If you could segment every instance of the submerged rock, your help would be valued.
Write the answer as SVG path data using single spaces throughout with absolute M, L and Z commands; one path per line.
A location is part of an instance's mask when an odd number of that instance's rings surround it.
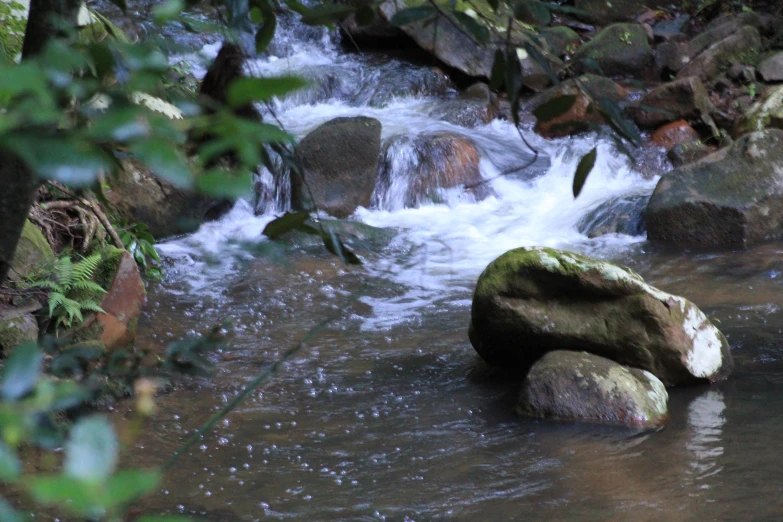
M 571 421 L 585 421 L 628 426 L 640 428 L 655 428 L 664 424 L 668 416 L 668 395 L 662 382 L 648 371 L 626 367 L 608 359 L 585 352 L 557 350 L 547 353 L 533 365 L 524 382 L 519 397 L 517 410 L 521 415 Z
M 673 170 L 661 178 L 648 204 L 646 215 L 649 239 L 685 244 L 694 244 L 710 246 L 731 245 L 748 245 L 757 241 L 783 237 L 783 167 L 783 131 L 774 129 L 744 135 L 730 146 L 713 153 L 699 161 Z
M 592 238 L 608 234 L 624 234 L 634 236 L 642 235 L 645 231 L 644 214 L 649 196 L 640 194 L 614 198 L 604 202 L 585 216 L 577 226 L 578 231 Z
M 375 206 L 386 210 L 417 207 L 425 203 L 437 203 L 445 201 L 448 197 L 445 190 L 454 189 L 462 191 L 467 197 L 475 201 L 482 200 L 494 193 L 481 175 L 480 166 L 481 154 L 471 139 L 459 134 L 443 132 L 413 136 L 398 136 L 393 138 L 385 145 L 378 177 L 378 186 L 373 198 Z
M 303 170 L 304 180 L 293 174 L 291 178 L 291 204 L 294 209 L 305 210 L 320 209 L 335 217 L 348 217 L 360 206 L 369 207 L 376 180 L 381 144 L 381 123 L 376 119 L 365 117 L 342 117 L 328 121 L 307 135 L 298 146 L 297 155 Z
M 577 254 L 545 248 L 518 248 L 504 254 L 490 264 L 479 277 L 473 300 L 469 335 L 472 345 L 485 360 L 493 365 L 527 369 L 547 352 L 565 349 L 590 352 L 626 365 L 649 371 L 667 385 L 723 380 L 731 371 L 733 364 L 727 341 L 696 306 L 684 298 L 668 294 L 649 285 L 632 270 Z
M 607 76 L 643 78 L 648 75 L 653 58 L 652 50 L 648 42 L 648 37 L 644 28 L 637 24 L 614 24 L 602 30 L 590 41 L 579 48 L 572 58 L 577 72 L 583 72 L 591 69 L 590 64 L 594 62 Z

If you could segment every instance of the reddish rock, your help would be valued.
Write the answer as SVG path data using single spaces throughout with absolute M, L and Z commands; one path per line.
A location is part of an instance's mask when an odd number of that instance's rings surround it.
M 655 131 L 651 138 L 651 144 L 662 147 L 668 151 L 678 144 L 695 141 L 699 141 L 699 135 L 684 119 L 664 125 Z
M 132 344 L 135 338 L 137 321 L 146 300 L 146 291 L 137 266 L 131 255 L 127 252 L 122 252 L 111 286 L 101 302 L 101 306 L 106 313 L 97 313 L 97 321 L 102 327 L 100 339 L 108 350 Z

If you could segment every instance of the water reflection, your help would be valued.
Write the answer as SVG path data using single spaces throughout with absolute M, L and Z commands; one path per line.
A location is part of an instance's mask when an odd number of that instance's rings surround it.
M 691 454 L 690 473 L 694 482 L 699 483 L 701 488 L 709 488 L 708 484 L 702 483 L 708 478 L 720 473 L 722 469 L 717 460 L 725 453 L 722 438 L 722 433 L 725 422 L 724 412 L 726 408 L 723 393 L 719 390 L 710 390 L 694 400 L 688 407 L 688 413 L 689 437 L 685 447 Z

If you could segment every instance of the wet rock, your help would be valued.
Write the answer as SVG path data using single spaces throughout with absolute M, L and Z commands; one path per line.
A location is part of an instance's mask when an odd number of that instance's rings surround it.
M 459 191 L 460 196 L 477 202 L 495 193 L 483 180 L 479 166 L 481 155 L 475 144 L 466 136 L 444 132 L 411 136 L 398 136 L 391 139 L 384 147 L 378 179 L 378 187 L 373 197 L 374 206 L 384 209 L 393 209 L 417 207 L 425 203 L 440 203 L 450 199 L 449 192 Z
M 726 73 L 726 76 L 733 81 L 739 84 L 747 84 L 755 81 L 756 77 L 756 69 L 752 66 L 746 65 L 739 62 L 733 62 Z
M 552 20 L 551 13 L 544 3 L 537 0 L 527 0 L 526 2 L 522 2 L 514 6 L 514 17 L 521 22 L 535 26 L 545 26 L 550 24 Z
M 662 85 L 654 89 L 641 98 L 639 102 L 629 107 L 626 111 L 641 128 L 653 128 L 671 122 L 679 120 L 686 120 L 691 121 L 702 120 L 712 121 L 709 115 L 713 108 L 708 92 L 699 78 L 695 77 L 685 77 Z
M 695 163 L 678 168 L 664 175 L 659 182 L 649 202 L 646 214 L 649 239 L 682 244 L 693 244 L 711 246 L 734 245 L 748 245 L 761 240 L 783 237 L 783 170 L 779 166 L 783 164 L 783 131 L 770 129 L 745 135 L 731 145 L 712 154 Z
M 47 240 L 39 229 L 27 219 L 13 257 L 8 274 L 8 278 L 13 281 L 20 281 L 33 274 L 37 271 L 49 265 L 53 264 L 55 260 L 55 256 L 53 251 Z
M 541 29 L 540 36 L 547 44 L 552 55 L 557 56 L 561 58 L 574 52 L 581 44 L 581 38 L 577 33 L 568 27 L 564 26 L 555 26 Z
M 699 135 L 685 120 L 679 120 L 665 125 L 654 132 L 651 138 L 651 143 L 664 149 L 669 150 L 678 144 L 696 141 L 699 139 Z
M 316 207 L 335 217 L 348 217 L 360 206 L 369 207 L 376 180 L 381 144 L 381 123 L 376 119 L 365 117 L 345 117 L 331 120 L 318 127 L 303 139 L 297 148 L 297 156 L 301 163 L 306 184 L 296 174 L 291 177 L 292 207 L 298 210 L 310 210 Z
M 321 219 L 317 221 L 307 220 L 305 224 L 317 230 L 323 229 L 327 233 L 335 232 L 343 242 L 355 252 L 379 252 L 388 245 L 396 235 L 396 231 L 392 229 L 375 227 L 356 221 L 329 219 Z M 292 231 L 282 236 L 279 240 L 284 244 L 301 248 L 315 246 L 323 249 L 323 241 L 320 236 L 297 231 Z
M 480 276 L 473 299 L 469 337 L 474 348 L 489 364 L 526 369 L 547 352 L 565 349 L 590 352 L 625 365 L 649 371 L 668 386 L 703 381 L 719 381 L 727 376 L 733 365 L 728 344 L 723 336 L 694 304 L 681 297 L 670 295 L 647 284 L 633 270 L 577 254 L 545 248 L 518 248 L 504 254 L 490 264 Z
M 119 172 L 114 176 L 106 179 L 106 183 L 101 189 L 105 202 L 107 213 L 113 217 L 146 224 L 151 234 L 158 239 L 179 234 L 192 232 L 210 216 L 221 216 L 220 209 L 226 210 L 227 205 L 226 201 L 209 198 L 195 192 L 179 188 L 155 176 L 143 166 L 132 160 L 123 160 Z
M 655 73 L 663 79 L 670 79 L 686 65 L 690 60 L 686 55 L 684 44 L 672 41 L 660 44 L 655 48 L 654 57 L 654 61 Z
M 704 144 L 700 141 L 692 141 L 674 145 L 667 153 L 667 157 L 675 168 L 697 161 L 713 153 L 714 149 Z
M 623 234 L 633 236 L 643 235 L 645 231 L 644 214 L 648 199 L 646 194 L 622 196 L 605 201 L 585 216 L 577 226 L 579 232 L 593 238 L 609 234 Z
M 574 135 L 592 130 L 596 125 L 603 125 L 607 123 L 603 115 L 591 105 L 591 98 L 605 97 L 618 104 L 628 98 L 628 93 L 624 88 L 607 78 L 590 74 L 585 74 L 576 79 L 568 80 L 534 98 L 530 105 L 531 111 L 554 98 L 568 95 L 576 96 L 576 101 L 566 113 L 548 121 L 537 121 L 534 130 L 540 135 L 547 138 L 554 138 Z
M 468 128 L 475 128 L 489 123 L 495 119 L 501 116 L 498 106 L 494 103 L 481 101 L 474 99 L 457 98 L 453 100 L 440 102 L 437 105 L 429 114 L 431 117 L 457 125 Z
M 765 59 L 759 64 L 758 71 L 763 79 L 768 82 L 779 82 L 783 81 L 783 52 L 778 52 Z
M 627 426 L 645 429 L 659 427 L 666 423 L 668 416 L 668 395 L 662 382 L 649 372 L 624 366 L 608 359 L 584 352 L 558 350 L 548 353 L 533 365 L 524 382 L 519 397 L 517 410 L 521 415 L 565 421 L 582 421 Z
M 471 77 L 490 78 L 495 50 L 500 47 L 497 43 L 481 44 L 466 37 L 463 31 L 449 23 L 429 23 L 422 21 L 406 25 L 401 29 L 423 49 L 432 54 L 441 61 Z M 522 85 L 534 91 L 542 90 L 553 83 L 546 72 L 531 56 L 525 56 L 520 59 L 522 75 Z M 403 0 L 387 0 L 380 5 L 381 15 L 389 20 L 400 10 L 407 7 Z M 562 69 L 563 63 L 556 57 L 550 55 L 542 48 L 541 53 L 548 60 L 555 71 Z M 512 38 L 515 42 L 524 39 L 531 40 L 527 33 L 513 33 Z M 476 21 L 480 24 L 487 24 L 480 18 Z M 487 7 L 488 12 L 494 11 Z M 437 38 L 434 32 L 437 28 Z
M 702 52 L 692 59 L 679 71 L 677 78 L 682 78 L 690 76 L 698 76 L 701 80 L 706 82 L 715 77 L 722 71 L 727 69 L 735 60 L 746 64 L 761 50 L 761 40 L 757 29 L 751 26 L 744 26 L 720 41 L 713 43 Z
M 749 132 L 758 131 L 769 128 L 783 129 L 783 86 L 776 86 L 766 90 L 758 101 L 748 108 L 746 112 L 738 119 L 733 132 L 734 136 L 739 136 Z
M 590 69 L 590 64 L 595 62 L 605 75 L 619 77 L 630 77 L 643 78 L 648 75 L 653 58 L 652 50 L 648 42 L 647 35 L 643 27 L 637 24 L 614 24 L 604 29 L 591 40 L 578 49 L 573 57 L 576 72 L 582 72 Z
M 38 340 L 39 330 L 38 324 L 34 316 L 30 313 L 14 309 L 0 309 L 0 357 L 6 356 L 15 348 L 21 344 L 28 341 L 36 342 Z
M 577 16 L 581 19 L 589 23 L 602 26 L 617 22 L 626 22 L 634 20 L 644 9 L 643 1 L 635 0 L 613 0 L 609 2 L 605 0 L 575 0 L 574 7 L 581 11 Z

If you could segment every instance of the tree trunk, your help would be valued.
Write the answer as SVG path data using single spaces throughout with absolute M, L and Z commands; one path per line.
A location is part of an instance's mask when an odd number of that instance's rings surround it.
M 21 58 L 25 59 L 41 53 L 50 39 L 55 38 L 62 38 L 68 36 L 68 31 L 74 31 L 77 25 L 78 13 L 83 0 L 31 0 L 28 21 L 26 28 Z
M 0 225 L 0 284 L 5 280 L 39 182 L 34 172 L 13 152 L 0 148 Z M 68 30 L 75 30 L 82 0 L 31 0 L 22 53 L 23 60 L 41 53 L 50 39 L 67 36 Z

